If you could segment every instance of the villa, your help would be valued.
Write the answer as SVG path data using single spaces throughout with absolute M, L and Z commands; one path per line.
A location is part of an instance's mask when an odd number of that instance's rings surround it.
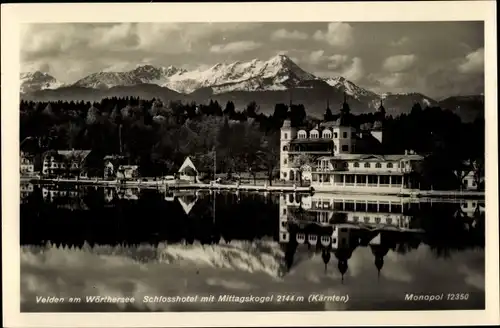
M 343 106 L 340 111 L 340 116 L 336 121 L 322 122 L 309 131 L 303 128 L 291 127 L 291 120 L 285 120 L 281 129 L 280 158 L 280 178 L 287 181 L 310 181 L 313 188 L 319 191 L 343 191 L 396 194 L 420 188 L 414 173 L 424 157 L 408 150 L 403 154 L 383 154 L 382 142 L 383 138 L 383 124 L 385 117 L 385 109 L 381 103 L 375 115 L 376 120 L 371 128 L 358 131 L 350 122 L 349 106 L 345 97 Z
M 91 150 L 52 150 L 45 153 L 43 158 L 42 171 L 42 176 L 61 176 L 70 177 L 87 178 L 88 176 L 84 163 L 91 152 Z

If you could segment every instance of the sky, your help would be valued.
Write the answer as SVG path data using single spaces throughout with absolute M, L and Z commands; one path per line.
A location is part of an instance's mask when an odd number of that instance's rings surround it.
M 437 100 L 454 95 L 478 94 L 484 92 L 484 22 L 318 22 L 260 23 L 41 23 L 24 25 L 21 32 L 21 71 L 41 70 L 49 73 L 62 82 L 70 83 L 97 71 L 124 71 L 132 69 L 141 64 L 181 67 L 187 69 L 208 68 L 218 63 L 227 63 L 257 59 L 266 60 L 279 53 L 286 54 L 305 70 L 318 76 L 327 77 L 341 75 L 359 85 L 376 92 L 420 92 Z

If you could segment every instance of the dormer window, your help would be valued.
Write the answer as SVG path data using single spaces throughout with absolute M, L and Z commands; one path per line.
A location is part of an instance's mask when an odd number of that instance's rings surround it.
M 393 168 L 393 164 L 392 163 L 388 163 L 387 166 L 387 168 Z
M 307 138 L 307 134 L 306 131 L 302 130 L 301 129 L 298 133 L 298 139 L 305 139 Z
M 382 167 L 381 163 L 376 163 L 375 167 L 377 168 L 381 168 Z
M 326 139 L 330 139 L 332 138 L 332 134 L 331 131 L 327 130 L 324 130 L 322 133 L 322 137 Z
M 364 165 L 365 168 L 370 168 L 370 163 L 366 162 Z
M 355 168 L 358 168 L 359 167 L 359 163 L 357 162 L 355 162 L 354 165 Z
M 313 138 L 319 138 L 319 132 L 316 130 L 312 130 L 310 133 L 310 137 Z

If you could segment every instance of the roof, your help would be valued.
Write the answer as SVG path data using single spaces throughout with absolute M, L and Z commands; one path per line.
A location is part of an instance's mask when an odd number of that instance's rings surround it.
M 107 155 L 102 159 L 107 160 L 112 160 L 123 159 L 126 157 L 122 155 L 118 155 L 114 154 L 116 155 Z
M 319 160 L 323 159 L 332 160 L 353 160 L 376 161 L 390 161 L 411 160 L 421 160 L 425 158 L 421 155 L 415 154 L 410 154 L 406 155 L 404 154 L 388 155 L 366 154 L 339 154 L 335 156 L 324 156 L 317 159 Z
M 55 151 L 58 155 L 69 159 L 71 158 L 75 159 L 79 159 L 81 161 L 85 160 L 86 157 L 90 154 L 91 150 L 59 150 Z M 50 151 L 47 153 L 51 153 Z
M 119 165 L 119 168 L 124 169 L 138 169 L 138 165 Z

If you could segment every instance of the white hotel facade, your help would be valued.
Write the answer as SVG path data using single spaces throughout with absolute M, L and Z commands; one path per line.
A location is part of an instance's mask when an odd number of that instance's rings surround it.
M 360 131 L 351 125 L 348 120 L 349 110 L 348 104 L 344 101 L 340 116 L 336 121 L 324 122 L 309 130 L 293 127 L 290 120 L 285 120 L 281 130 L 280 155 L 280 176 L 283 181 L 299 181 L 302 174 L 302 180 L 310 181 L 312 187 L 318 191 L 343 191 L 396 194 L 412 191 L 419 188 L 418 183 L 411 177 L 416 165 L 425 158 L 411 151 L 407 151 L 403 154 L 383 154 L 382 146 L 383 130 L 383 123 L 385 116 L 385 110 L 381 104 L 376 114 L 376 121 L 370 130 Z M 296 158 L 305 155 L 309 162 L 305 164 Z

